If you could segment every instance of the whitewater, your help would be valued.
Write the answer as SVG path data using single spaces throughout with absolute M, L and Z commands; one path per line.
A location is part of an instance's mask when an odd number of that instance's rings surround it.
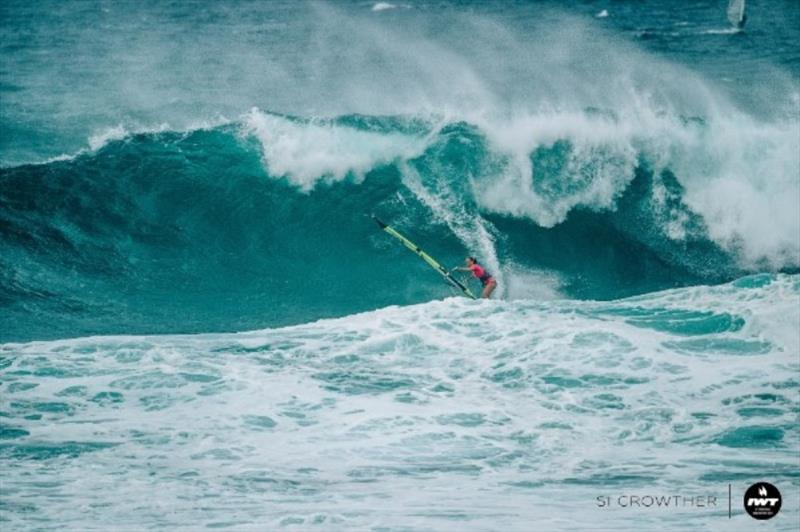
M 800 282 L 796 276 L 760 275 L 719 286 L 673 290 L 611 302 L 510 302 L 450 299 L 290 327 L 236 334 L 101 337 L 3 346 L 4 420 L 4 514 L 12 528 L 61 526 L 71 529 L 101 529 L 110 521 L 120 528 L 200 529 L 208 527 L 330 529 L 513 530 L 610 527 L 681 528 L 688 518 L 694 530 L 751 529 L 750 518 L 740 512 L 732 522 L 727 519 L 727 483 L 765 477 L 790 491 L 796 483 L 798 337 Z M 717 496 L 719 507 L 631 511 L 598 508 L 596 496 L 641 493 Z M 792 530 L 799 508 L 787 497 L 777 529 Z
M 749 1 L 747 26 L 730 28 L 723 3 L 617 2 L 291 2 L 13 2 L 0 5 L 0 526 L 15 530 L 615 530 L 797 530 L 800 503 L 800 3 Z M 450 269 L 474 254 L 499 281 L 495 300 L 462 299 L 423 262 L 376 228 L 370 216 L 379 215 Z M 744 511 L 743 493 L 761 481 L 780 488 L 783 506 L 775 518 L 759 524 Z M 671 506 L 642 506 L 643 498 L 677 501 Z

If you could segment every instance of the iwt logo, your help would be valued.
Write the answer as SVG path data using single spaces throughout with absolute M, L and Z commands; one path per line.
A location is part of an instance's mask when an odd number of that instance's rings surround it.
M 774 517 L 780 510 L 782 501 L 780 492 L 774 485 L 764 482 L 759 482 L 749 487 L 745 493 L 744 498 L 744 506 L 747 513 L 755 519 L 764 520 Z

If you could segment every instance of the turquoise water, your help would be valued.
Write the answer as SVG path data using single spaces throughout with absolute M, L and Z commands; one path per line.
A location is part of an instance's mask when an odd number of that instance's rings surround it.
M 578 4 L 497 2 L 317 3 L 206 2 L 5 2 L 0 9 L 0 489 L 0 519 L 13 529 L 200 529 L 530 530 L 536 529 L 752 529 L 740 497 L 755 481 L 771 482 L 784 493 L 783 509 L 769 527 L 795 529 L 800 513 L 797 468 L 800 365 L 800 4 L 753 2 L 744 32 L 727 27 L 724 2 L 586 2 Z M 450 267 L 475 254 L 500 281 L 496 301 L 460 300 L 427 266 L 376 228 L 369 215 L 378 214 Z M 598 496 L 717 496 L 717 507 L 643 508 L 598 507 Z M 732 519 L 728 517 L 728 484 L 733 492 Z

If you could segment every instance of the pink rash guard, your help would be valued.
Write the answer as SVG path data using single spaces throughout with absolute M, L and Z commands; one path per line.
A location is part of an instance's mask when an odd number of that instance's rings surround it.
M 475 277 L 479 279 L 482 284 L 485 285 L 492 279 L 492 276 L 482 267 L 476 263 L 469 267 Z

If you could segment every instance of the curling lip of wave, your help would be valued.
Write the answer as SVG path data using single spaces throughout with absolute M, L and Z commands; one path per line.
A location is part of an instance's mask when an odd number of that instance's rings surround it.
M 11 165 L 0 166 L 0 168 L 10 169 L 19 166 L 42 165 L 73 160 L 82 156 L 91 156 L 112 143 L 128 140 L 132 137 L 140 135 L 157 135 L 161 133 L 177 133 L 190 134 L 194 132 L 214 129 L 232 125 L 234 121 L 221 116 L 213 120 L 206 120 L 192 121 L 182 128 L 174 128 L 167 122 L 149 126 L 141 125 L 135 125 L 127 126 L 121 123 L 111 127 L 102 128 L 92 133 L 86 141 L 86 147 L 71 153 L 64 153 L 38 161 L 34 161 Z
M 709 237 L 736 256 L 746 269 L 800 267 L 800 213 L 792 204 L 800 190 L 800 179 L 792 175 L 792 169 L 800 167 L 800 157 L 790 124 L 759 124 L 742 115 L 706 122 L 639 110 L 630 117 L 592 109 L 578 113 L 549 111 L 500 124 L 485 120 L 478 124 L 474 136 L 460 141 L 484 143 L 485 147 L 473 146 L 492 163 L 474 173 L 468 166 L 463 174 L 447 178 L 467 180 L 475 204 L 484 211 L 530 219 L 543 228 L 561 224 L 574 209 L 612 210 L 642 163 L 652 167 L 654 175 L 670 169 L 684 189 L 682 201 L 703 219 Z M 445 117 L 362 117 L 358 115 L 326 119 L 302 119 L 253 109 L 234 123 L 222 116 L 215 121 L 196 123 L 182 132 L 234 127 L 243 135 L 255 137 L 259 142 L 265 168 L 272 177 L 283 177 L 307 193 L 320 182 L 329 183 L 352 177 L 357 184 L 374 168 L 425 157 L 452 127 L 466 122 L 445 122 Z M 112 142 L 123 141 L 134 135 L 154 135 L 171 132 L 166 123 L 154 127 L 130 129 L 120 125 L 96 133 L 89 141 L 91 150 L 57 157 L 55 162 L 94 154 Z M 685 213 L 665 211 L 664 235 L 677 242 L 687 236 Z M 663 204 L 664 190 L 655 183 L 653 205 Z M 563 155 L 535 158 L 564 145 Z M 547 176 L 553 164 L 561 165 L 553 176 Z
M 543 228 L 562 223 L 575 208 L 610 211 L 635 177 L 637 168 L 645 164 L 656 177 L 668 170 L 683 188 L 682 202 L 703 219 L 709 237 L 739 258 L 745 268 L 779 268 L 800 266 L 800 214 L 793 203 L 800 192 L 800 180 L 793 174 L 800 165 L 800 150 L 791 124 L 759 124 L 744 115 L 718 116 L 707 121 L 666 115 L 645 108 L 627 116 L 590 109 L 582 112 L 547 112 L 497 124 L 486 120 L 472 127 L 466 122 L 428 121 L 422 129 L 400 132 L 389 129 L 368 132 L 363 124 L 293 119 L 253 109 L 243 122 L 243 130 L 258 137 L 269 174 L 284 177 L 306 192 L 320 182 L 330 182 L 353 176 L 359 181 L 376 166 L 424 158 L 450 139 L 475 152 L 464 157 L 485 157 L 485 165 L 467 166 L 445 179 L 466 181 L 474 203 L 484 211 L 530 219 Z M 684 239 L 688 232 L 685 213 L 665 210 L 664 236 L 677 241 Z M 653 204 L 662 203 L 664 191 L 655 186 Z M 393 117 L 394 127 L 400 127 L 408 119 Z
M 644 163 L 656 174 L 669 169 L 684 189 L 682 202 L 703 219 L 709 238 L 737 256 L 745 269 L 800 267 L 800 212 L 793 203 L 800 192 L 800 180 L 795 174 L 800 166 L 800 148 L 791 123 L 761 124 L 742 114 L 702 120 L 671 116 L 640 106 L 625 115 L 592 109 L 581 112 L 552 110 L 499 122 L 483 119 L 477 125 L 476 135 L 467 141 L 486 144 L 483 155 L 492 161 L 491 167 L 448 177 L 468 181 L 475 204 L 485 211 L 530 219 L 543 228 L 562 223 L 574 209 L 613 210 L 619 197 L 634 179 L 636 167 Z M 194 123 L 182 132 L 232 127 L 259 140 L 266 170 L 272 177 L 284 177 L 307 193 L 320 182 L 329 183 L 350 177 L 359 182 L 375 167 L 417 159 L 429 152 L 448 128 L 460 124 L 451 117 L 361 117 L 357 115 L 325 119 L 302 119 L 253 109 L 234 123 L 226 118 Z M 56 157 L 53 162 L 94 154 L 111 143 L 139 135 L 171 132 L 167 123 L 152 127 L 126 128 L 122 124 L 96 133 L 89 140 L 89 151 Z M 686 214 L 665 211 L 664 235 L 678 242 L 687 236 Z M 535 157 L 561 145 L 567 146 L 561 157 Z M 654 188 L 653 202 L 658 205 L 664 192 Z M 547 176 L 550 167 L 560 165 L 555 176 Z
M 311 190 L 318 181 L 340 181 L 352 175 L 358 181 L 363 180 L 366 173 L 376 167 L 420 156 L 436 133 L 416 134 L 387 131 L 373 132 L 336 124 L 330 120 L 300 120 L 262 112 L 255 108 L 244 118 L 243 127 L 244 133 L 254 135 L 261 143 L 265 166 L 269 174 L 276 177 L 285 177 L 305 191 Z

